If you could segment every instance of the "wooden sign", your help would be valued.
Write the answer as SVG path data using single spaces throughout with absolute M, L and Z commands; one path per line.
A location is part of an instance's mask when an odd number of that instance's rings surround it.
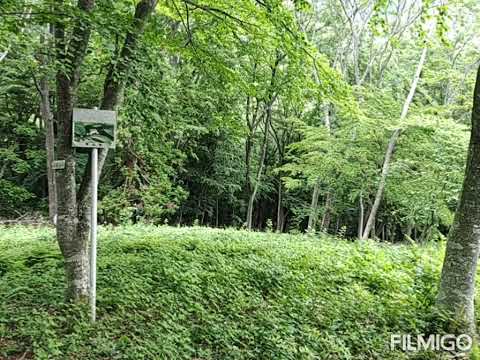
M 87 109 L 73 108 L 73 127 L 72 146 L 86 148 L 115 148 L 116 134 L 116 111 Z

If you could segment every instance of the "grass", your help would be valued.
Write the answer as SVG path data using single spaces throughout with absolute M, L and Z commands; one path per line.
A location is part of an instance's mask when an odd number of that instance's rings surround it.
M 351 242 L 339 239 L 201 228 L 128 226 L 102 228 L 99 235 L 98 305 L 96 325 L 89 325 L 87 311 L 63 303 L 63 263 L 51 229 L 22 227 L 0 228 L 0 359 L 30 358 L 41 359 L 354 359 L 435 359 L 433 354 L 409 354 L 389 350 L 390 334 L 426 334 L 432 331 L 432 310 L 443 250 L 443 245 L 414 246 Z

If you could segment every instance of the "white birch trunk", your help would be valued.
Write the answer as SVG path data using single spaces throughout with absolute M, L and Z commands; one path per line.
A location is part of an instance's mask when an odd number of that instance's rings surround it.
M 394 130 L 388 144 L 386 151 L 379 184 L 373 205 L 363 232 L 362 239 L 363 240 L 367 239 L 376 220 L 376 215 L 381 202 L 386 184 L 386 182 L 389 171 L 390 164 L 397 141 L 401 133 L 402 129 L 401 127 Z M 407 98 L 405 100 L 400 117 L 400 121 L 403 121 L 407 115 L 418 85 L 421 74 L 426 58 L 427 52 L 426 46 L 423 50 L 414 75 Z

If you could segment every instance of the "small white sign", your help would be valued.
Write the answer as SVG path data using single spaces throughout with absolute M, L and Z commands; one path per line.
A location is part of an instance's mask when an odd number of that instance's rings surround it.
M 65 168 L 65 160 L 54 160 L 52 163 L 52 168 L 55 170 L 60 170 Z
M 87 109 L 73 108 L 72 147 L 95 148 L 115 148 L 116 134 L 116 111 Z

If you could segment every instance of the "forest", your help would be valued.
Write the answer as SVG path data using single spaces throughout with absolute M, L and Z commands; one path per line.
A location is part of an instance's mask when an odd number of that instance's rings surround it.
M 174 262 L 176 247 L 212 252 L 217 262 L 230 250 L 239 268 L 246 265 L 239 260 L 244 252 L 279 252 L 279 257 L 260 258 L 269 286 L 289 277 L 281 272 L 290 256 L 281 249 L 283 238 L 291 248 L 291 256 L 305 256 L 309 265 L 288 264 L 288 272 L 327 267 L 327 260 L 318 253 L 323 249 L 333 257 L 336 249 L 345 253 L 343 267 L 360 272 L 379 271 L 375 281 L 386 281 L 385 290 L 376 282 L 368 302 L 392 312 L 381 316 L 374 327 L 411 331 L 381 291 L 411 300 L 411 326 L 420 332 L 431 333 L 441 328 L 455 334 L 476 334 L 475 279 L 480 240 L 480 3 L 475 0 L 0 0 L 0 358 L 403 359 L 399 353 L 369 352 L 348 342 L 325 345 L 321 351 L 312 344 L 300 344 L 317 333 L 309 328 L 282 355 L 255 341 L 239 344 L 235 351 L 260 347 L 235 358 L 222 340 L 192 336 L 184 341 L 196 350 L 173 353 L 168 346 L 180 346 L 174 341 L 162 350 L 105 350 L 105 353 L 84 353 L 63 342 L 61 332 L 52 335 L 61 344 L 44 349 L 39 333 L 9 333 L 10 328 L 38 328 L 38 323 L 28 325 L 13 313 L 17 290 L 30 288 L 38 280 L 35 266 L 59 263 L 60 274 L 50 269 L 52 282 L 64 283 L 66 288 L 45 293 L 45 315 L 63 290 L 66 299 L 79 304 L 88 301 L 92 164 L 90 149 L 75 147 L 77 131 L 83 139 L 95 128 L 93 135 L 115 140 L 114 145 L 98 149 L 98 212 L 101 239 L 125 267 L 117 270 L 130 276 L 134 264 L 129 251 L 142 254 L 149 251 L 161 258 L 162 245 L 173 258 L 163 259 L 173 267 L 192 266 Z M 79 109 L 108 110 L 116 114 L 116 126 L 98 134 L 98 128 L 73 126 L 72 115 Z M 280 286 L 291 308 L 304 292 L 305 300 L 324 290 Z M 99 307 L 106 314 L 119 306 L 105 300 L 112 294 L 99 292 Z M 354 292 L 355 275 L 329 283 Z M 431 311 L 445 311 L 446 326 L 431 323 Z M 372 258 L 381 257 L 370 264 L 356 262 L 364 250 Z M 29 299 L 25 315 L 34 309 L 35 294 L 19 293 Z M 372 340 L 372 349 L 385 339 L 362 333 L 359 338 Z M 223 236 L 234 244 L 224 249 L 214 240 Z M 360 329 L 368 314 L 359 313 L 353 327 Z M 114 239 L 137 238 L 139 242 L 116 245 Z M 203 272 L 207 259 L 191 258 Z M 41 226 L 33 239 L 28 226 Z M 323 357 L 314 357 L 331 347 L 337 349 Z M 219 287 L 226 286 L 220 277 L 212 279 Z M 170 292 L 149 300 L 162 302 Z M 296 243 L 309 243 L 311 254 Z M 159 237 L 150 244 L 148 230 Z M 421 293 L 407 293 L 415 283 Z M 411 278 L 402 278 L 402 264 Z M 267 328 L 250 330 L 256 336 Z M 261 291 L 266 302 L 270 290 Z M 401 261 L 394 256 L 397 245 Z
M 476 1 L 446 7 L 431 1 L 318 1 L 266 6 L 248 1 L 203 5 L 169 1 L 158 5 L 135 52 L 135 61 L 121 77 L 126 86 L 119 117 L 117 148 L 108 154 L 100 183 L 100 216 L 103 223 L 145 222 L 157 224 L 228 226 L 302 232 L 309 229 L 353 237 L 364 233 L 368 220 L 369 235 L 387 241 L 435 239 L 446 235 L 451 224 L 463 176 L 473 84 L 479 44 L 475 32 L 478 8 Z M 1 27 L 2 50 L 1 95 L 1 217 L 8 218 L 48 214 L 49 175 L 45 164 L 49 155 L 55 159 L 52 139 L 55 132 L 55 64 L 50 23 L 54 20 L 50 2 L 4 2 Z M 91 108 L 101 106 L 104 79 L 124 40 L 132 10 L 131 2 L 100 1 L 98 5 L 76 95 L 76 107 Z M 380 202 L 375 203 L 389 142 L 392 148 Z M 73 4 L 64 4 L 66 27 L 75 10 Z M 78 171 L 85 167 L 87 154 L 77 153 Z

